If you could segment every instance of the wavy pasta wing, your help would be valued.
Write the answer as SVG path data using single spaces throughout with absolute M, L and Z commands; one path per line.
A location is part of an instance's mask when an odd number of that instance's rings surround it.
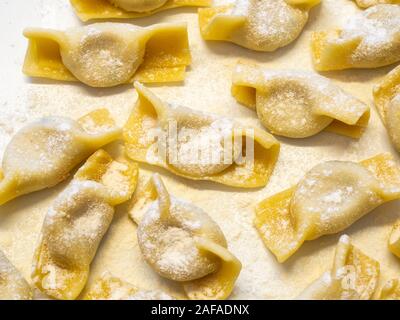
M 399 279 L 392 279 L 387 282 L 383 287 L 379 295 L 379 299 L 382 300 L 400 300 L 400 283 Z
M 394 69 L 378 84 L 374 88 L 373 93 L 375 105 L 386 128 L 390 138 L 397 151 L 400 151 L 400 65 Z
M 204 6 L 208 6 L 211 4 L 211 0 L 155 0 L 149 1 L 127 0 L 70 0 L 71 3 L 77 15 L 82 21 L 86 21 L 96 19 L 129 19 L 149 16 L 162 11 L 180 7 Z M 149 5 L 145 5 L 148 1 Z
M 106 109 L 98 109 L 84 116 L 77 121 L 64 117 L 47 117 L 26 126 L 16 133 L 7 146 L 3 156 L 2 167 L 0 174 L 0 204 L 3 204 L 19 196 L 54 186 L 68 177 L 70 171 L 91 154 L 99 148 L 121 137 L 121 130 L 115 126 L 114 122 L 109 113 Z
M 367 8 L 380 4 L 400 4 L 400 1 L 398 0 L 354 0 L 360 8 Z
M 148 163 L 162 167 L 177 175 L 196 180 L 209 180 L 231 186 L 250 188 L 264 186 L 267 182 L 276 162 L 279 152 L 279 144 L 274 137 L 259 129 L 242 126 L 232 120 L 178 106 L 173 106 L 163 102 L 146 88 L 139 83 L 135 83 L 135 87 L 139 95 L 139 99 L 129 119 L 124 128 L 123 133 L 128 155 L 134 160 Z
M 113 218 L 114 206 L 126 201 L 130 198 L 136 186 L 138 173 L 138 168 L 137 164 L 115 161 L 105 150 L 97 150 L 77 172 L 72 181 L 62 193 L 61 192 L 48 211 L 44 221 L 38 245 L 35 252 L 33 266 L 32 278 L 36 286 L 47 295 L 59 299 L 74 299 L 80 294 L 86 283 L 93 258 L 102 239 L 109 227 Z
M 388 153 L 384 153 L 358 163 L 345 161 L 329 161 L 318 165 L 311 169 L 297 185 L 264 200 L 257 205 L 256 210 L 255 226 L 266 246 L 277 258 L 279 262 L 283 262 L 295 253 L 305 241 L 312 240 L 324 235 L 337 233 L 345 229 L 372 210 L 385 202 L 400 198 L 400 171 L 392 156 Z
M 126 83 L 131 83 L 134 79 L 146 82 L 159 82 L 182 81 L 185 76 L 186 67 L 191 61 L 186 24 L 178 23 L 165 23 L 142 28 L 128 24 L 112 23 L 97 23 L 86 26 L 72 28 L 65 31 L 60 31 L 48 29 L 30 28 L 25 30 L 24 34 L 29 40 L 23 71 L 27 76 L 66 81 L 79 81 L 93 87 L 110 87 Z
M 143 256 L 147 263 L 160 275 L 165 278 L 182 283 L 184 289 L 189 299 L 226 299 L 231 293 L 241 269 L 241 263 L 227 248 L 226 240 L 220 228 L 204 211 L 190 203 L 171 196 L 168 192 L 159 176 L 155 174 L 145 186 L 134 197 L 130 210 L 130 216 L 138 225 L 138 242 Z
M 206 40 L 213 40 L 228 41 L 239 45 L 246 48 L 258 51 L 273 51 L 290 43 L 298 37 L 303 29 L 308 19 L 308 12 L 314 6 L 319 4 L 320 0 L 236 0 L 235 4 L 223 6 L 199 9 L 199 24 L 202 37 Z
M 137 288 L 131 284 L 118 278 L 114 276 L 109 272 L 105 272 L 102 276 L 97 279 L 92 287 L 86 295 L 84 296 L 84 300 L 175 300 L 174 298 L 165 293 L 161 291 L 155 290 L 142 290 Z
M 362 102 L 336 86 L 328 79 L 317 74 L 300 71 L 280 71 L 266 70 L 256 65 L 238 64 L 234 71 L 231 91 L 236 100 L 250 109 L 254 109 L 263 125 L 273 134 L 294 138 L 302 138 L 314 135 L 325 129 L 337 133 L 355 138 L 359 138 L 367 126 L 370 113 L 369 108 Z
M 316 69 L 320 71 L 339 70 L 354 68 L 375 68 L 391 64 L 400 61 L 400 6 L 387 4 L 382 4 L 371 7 L 349 19 L 346 25 L 341 29 L 328 31 L 314 32 L 312 36 L 311 46 L 314 65 Z
M 378 283 L 380 271 L 380 267 L 378 262 L 364 254 L 361 250 L 352 245 L 349 237 L 345 235 L 340 238 L 336 250 L 333 265 L 330 272 L 325 273 L 318 279 L 308 286 L 300 295 L 297 299 L 304 300 L 366 300 L 371 299 L 376 289 Z
M 31 300 L 33 296 L 33 292 L 30 286 L 24 278 L 11 262 L 8 260 L 4 253 L 0 249 L 0 300 Z

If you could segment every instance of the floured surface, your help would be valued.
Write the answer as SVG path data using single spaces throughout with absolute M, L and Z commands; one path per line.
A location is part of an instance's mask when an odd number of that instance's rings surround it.
M 176 177 L 159 168 L 141 165 L 140 177 L 143 182 L 150 172 L 159 172 L 171 194 L 192 202 L 206 211 L 219 225 L 227 238 L 229 249 L 244 265 L 232 296 L 233 299 L 272 299 L 293 298 L 331 266 L 335 247 L 340 235 L 327 236 L 306 244 L 284 264 L 279 264 L 271 253 L 265 248 L 252 224 L 255 204 L 268 196 L 294 185 L 313 166 L 325 160 L 361 160 L 385 151 L 392 152 L 400 162 L 398 155 L 389 142 L 388 137 L 376 111 L 372 108 L 370 124 L 359 141 L 333 134 L 323 132 L 314 137 L 300 140 L 278 138 L 281 143 L 281 154 L 270 182 L 264 189 L 242 190 L 225 187 L 209 182 L 197 182 Z M 131 85 L 110 89 L 93 89 L 77 84 L 67 84 L 27 79 L 20 73 L 27 43 L 22 34 L 23 28 L 30 26 L 64 28 L 80 25 L 67 0 L 16 0 L 0 2 L 1 43 L 0 76 L 0 155 L 14 132 L 25 124 L 45 115 L 59 115 L 77 118 L 100 107 L 107 107 L 120 126 L 124 124 L 136 100 L 136 94 Z M 142 26 L 153 23 L 187 21 L 193 60 L 184 85 L 153 86 L 152 90 L 162 99 L 196 109 L 234 117 L 241 122 L 261 126 L 254 111 L 238 104 L 230 93 L 232 70 L 239 58 L 256 62 L 268 68 L 312 70 L 309 43 L 312 30 L 325 30 L 341 26 L 352 14 L 359 10 L 351 0 L 324 0 L 322 5 L 311 10 L 310 19 L 299 39 L 287 47 L 272 53 L 258 53 L 224 42 L 204 42 L 199 36 L 196 9 L 190 8 L 171 10 L 148 18 L 131 21 Z M 90 278 L 90 283 L 106 270 L 142 289 L 159 289 L 177 297 L 182 297 L 183 292 L 179 286 L 160 277 L 143 261 L 137 243 L 135 225 L 128 218 L 125 204 L 118 209 L 111 227 L 103 242 L 93 263 Z M 24 196 L 0 207 L 0 247 L 29 281 L 33 253 L 46 211 L 59 192 L 66 186 L 67 182 L 51 189 Z M 381 206 L 346 230 L 358 248 L 381 263 L 382 281 L 399 276 L 400 260 L 392 255 L 387 248 L 387 242 L 392 225 L 400 215 L 400 201 Z M 341 87 L 367 104 L 372 105 L 372 86 L 395 66 L 390 66 L 373 70 L 353 70 L 322 73 Z

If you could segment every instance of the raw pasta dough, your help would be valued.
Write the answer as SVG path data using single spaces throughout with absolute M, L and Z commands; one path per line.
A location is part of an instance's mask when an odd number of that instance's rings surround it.
M 375 104 L 383 123 L 387 130 L 390 138 L 397 151 L 400 151 L 400 66 L 398 66 L 387 75 L 379 84 L 375 86 L 373 92 Z
M 400 170 L 390 154 L 384 153 L 358 163 L 343 161 L 329 161 L 318 165 L 311 169 L 297 185 L 262 201 L 256 208 L 255 226 L 268 249 L 276 256 L 279 262 L 283 262 L 296 252 L 305 241 L 316 239 L 321 236 L 340 232 L 378 206 L 388 201 L 400 198 Z
M 380 293 L 379 298 L 381 300 L 400 300 L 400 281 L 397 279 L 392 279 L 385 284 Z
M 337 70 L 352 68 L 375 68 L 391 64 L 400 60 L 400 6 L 396 5 L 383 4 L 374 6 L 353 16 L 342 29 L 329 31 L 314 32 L 312 38 L 312 54 L 315 68 L 320 71 Z
M 359 7 L 363 8 L 367 8 L 375 5 L 382 4 L 400 4 L 400 1 L 398 0 L 355 0 L 355 1 Z
M 256 110 L 258 117 L 262 123 L 271 133 L 292 138 L 302 138 L 314 135 L 325 129 L 334 132 L 356 138 L 360 137 L 368 123 L 369 117 L 369 108 L 363 103 L 333 84 L 330 80 L 317 74 L 300 71 L 284 71 L 264 70 L 256 65 L 238 64 L 233 74 L 232 94 L 239 102 L 252 109 Z
M 137 161 L 145 162 L 163 167 L 176 174 L 193 180 L 209 180 L 232 186 L 249 188 L 263 186 L 267 183 L 276 161 L 279 153 L 279 144 L 274 137 L 259 129 L 244 127 L 228 119 L 182 107 L 169 105 L 163 102 L 146 88 L 138 83 L 134 83 L 140 97 L 129 119 L 124 128 L 123 134 L 129 157 Z
M 96 280 L 94 285 L 84 297 L 85 300 L 174 300 L 174 298 L 163 292 L 158 290 L 142 290 L 137 288 L 131 284 L 120 279 L 107 272 L 105 272 L 101 277 Z
M 236 0 L 235 5 L 199 9 L 199 23 L 202 36 L 205 40 L 216 40 L 229 41 L 239 45 L 253 50 L 262 51 L 273 51 L 279 48 L 287 45 L 296 39 L 303 29 L 308 19 L 308 11 L 314 6 L 319 4 L 320 0 Z
M 83 21 L 87 21 L 93 19 L 104 19 L 117 18 L 122 19 L 137 18 L 152 15 L 158 12 L 178 7 L 195 6 L 207 6 L 211 4 L 211 0 L 134 0 L 71 0 L 71 3 L 75 10 L 79 18 Z
M 27 282 L 20 273 L 14 266 L 7 258 L 0 249 L 0 300 L 28 300 L 32 299 L 32 290 Z
M 130 211 L 130 216 L 138 225 L 137 236 L 140 249 L 147 263 L 161 276 L 171 280 L 181 282 L 187 295 L 191 299 L 226 299 L 232 291 L 236 280 L 241 270 L 241 263 L 228 251 L 225 237 L 218 226 L 204 211 L 190 203 L 176 198 L 169 194 L 159 176 L 155 174 L 134 199 Z
M 357 248 L 352 245 L 349 237 L 345 235 L 340 238 L 336 250 L 333 265 L 331 271 L 324 274 L 303 291 L 304 292 L 297 298 L 303 300 L 309 300 L 313 299 L 318 300 L 364 300 L 371 299 L 376 289 L 379 278 L 380 268 L 379 263 L 366 255 Z
M 138 171 L 138 165 L 125 162 L 119 162 L 112 159 L 110 155 L 103 150 L 99 150 L 89 158 L 85 164 L 78 170 L 72 181 L 64 191 L 60 193 L 48 211 L 44 221 L 40 238 L 34 257 L 32 278 L 36 286 L 47 295 L 59 299 L 76 299 L 84 287 L 88 277 L 91 262 L 104 235 L 107 231 L 113 218 L 114 206 L 126 201 L 130 198 L 136 186 Z
M 0 187 L 0 205 L 21 195 L 51 187 L 66 179 L 72 169 L 91 154 L 99 148 L 121 137 L 121 130 L 117 128 L 106 109 L 99 109 L 88 114 L 77 121 L 63 117 L 47 117 L 28 125 L 17 132 L 8 145 L 3 157 Z
M 24 64 L 23 70 L 26 75 L 34 77 L 42 77 L 56 80 L 73 81 L 80 81 L 92 87 L 110 87 L 131 82 L 136 79 L 146 82 L 159 82 L 180 81 L 184 79 L 186 66 L 190 64 L 191 59 L 188 41 L 186 24 L 177 23 L 173 24 L 159 24 L 143 28 L 128 24 L 110 23 L 98 23 L 87 26 L 71 28 L 64 32 L 55 30 L 31 28 L 24 31 L 24 35 L 30 40 Z
M 388 243 L 389 249 L 393 254 L 400 258 L 400 220 L 396 222 L 396 223 L 393 227 L 390 234 Z

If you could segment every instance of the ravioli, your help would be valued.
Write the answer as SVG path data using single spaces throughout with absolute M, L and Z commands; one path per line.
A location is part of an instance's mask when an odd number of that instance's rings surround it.
M 170 9 L 179 7 L 200 6 L 207 6 L 211 4 L 211 0 L 70 0 L 71 3 L 77 15 L 82 21 L 86 21 L 94 19 L 121 19 L 138 18 L 155 14 L 155 13 Z
M 0 249 L 0 300 L 31 300 L 33 295 L 32 290 L 28 283 L 20 273 L 14 266 L 7 258 Z
M 312 55 L 315 68 L 320 71 L 339 70 L 354 68 L 375 68 L 392 64 L 400 60 L 400 5 L 381 4 L 369 8 L 362 12 L 358 13 L 348 21 L 342 29 L 318 32 L 313 32 L 311 44 Z
M 128 24 L 110 23 L 97 23 L 86 26 L 72 28 L 65 31 L 60 31 L 47 29 L 31 28 L 25 30 L 24 35 L 30 40 L 23 68 L 23 72 L 28 76 L 67 81 L 79 81 L 91 87 L 111 87 L 126 83 L 131 83 L 135 79 L 145 82 L 169 82 L 184 80 L 186 67 L 191 61 L 186 24 L 178 23 L 169 23 L 155 25 L 143 28 Z
M 381 300 L 400 300 L 400 281 L 397 279 L 392 279 L 385 284 L 380 293 L 379 298 Z
M 388 244 L 389 250 L 395 255 L 400 258 L 400 220 L 396 222 L 396 223 L 393 227 L 390 234 Z
M 360 8 L 367 8 L 375 5 L 382 4 L 400 4 L 400 1 L 398 0 L 354 0 Z
M 9 143 L 3 155 L 0 186 L 0 204 L 3 204 L 21 195 L 51 187 L 66 179 L 72 169 L 99 148 L 121 137 L 121 130 L 115 126 L 114 122 L 109 113 L 106 109 L 98 109 L 88 114 L 77 121 L 64 117 L 45 117 L 24 127 L 16 133 Z
M 389 136 L 396 150 L 400 152 L 400 66 L 398 66 L 389 73 L 379 84 L 374 87 L 373 93 L 375 105 L 386 128 Z
M 233 74 L 232 93 L 237 101 L 256 111 L 261 122 L 271 133 L 292 138 L 305 138 L 316 134 L 325 129 L 334 132 L 355 138 L 359 138 L 367 126 L 370 114 L 369 109 L 365 104 L 336 86 L 328 79 L 317 74 L 300 71 L 280 71 L 266 70 L 256 65 L 238 64 Z
M 182 283 L 184 289 L 189 299 L 226 299 L 231 293 L 241 269 L 241 263 L 233 254 L 228 251 L 225 237 L 219 227 L 204 211 L 190 203 L 172 196 L 168 192 L 158 174 L 155 174 L 143 188 L 135 195 L 129 211 L 131 217 L 138 226 L 137 233 L 139 247 L 145 260 L 151 268 L 164 278 Z
M 366 300 L 371 299 L 376 289 L 379 278 L 380 268 L 379 263 L 366 255 L 352 244 L 349 237 L 345 235 L 340 238 L 336 250 L 334 260 L 331 271 L 323 274 L 320 278 L 315 281 L 302 292 L 298 298 L 302 300 Z
M 43 292 L 51 297 L 64 300 L 77 298 L 86 284 L 92 260 L 103 237 L 107 231 L 113 218 L 115 206 L 128 200 L 133 193 L 136 186 L 138 173 L 138 165 L 126 162 L 116 161 L 106 152 L 100 149 L 89 158 L 86 162 L 77 172 L 72 181 L 64 191 L 60 193 L 48 211 L 44 221 L 38 245 L 35 251 L 33 266 L 32 279 L 35 285 Z
M 253 188 L 266 185 L 275 165 L 279 152 L 279 144 L 274 137 L 263 131 L 256 128 L 245 127 L 229 119 L 179 106 L 174 106 L 163 102 L 146 88 L 139 83 L 135 83 L 135 87 L 139 95 L 138 101 L 123 131 L 128 156 L 134 160 L 160 166 L 177 175 L 196 180 L 209 180 L 235 187 Z
M 283 262 L 295 253 L 305 241 L 316 239 L 324 235 L 337 233 L 345 229 L 372 210 L 385 202 L 400 198 L 400 171 L 392 156 L 388 153 L 384 153 L 358 163 L 346 161 L 330 161 L 319 164 L 310 170 L 297 185 L 262 201 L 257 205 L 256 210 L 255 226 L 266 246 L 277 258 L 279 262 Z
M 108 272 L 106 272 L 99 278 L 95 282 L 93 286 L 85 296 L 84 299 L 87 300 L 176 300 L 168 294 L 158 290 L 142 290 L 137 288 L 131 284 L 118 278 L 114 276 Z
M 299 36 L 305 25 L 308 19 L 308 12 L 314 6 L 320 3 L 320 0 L 236 0 L 235 4 L 223 6 L 199 9 L 199 24 L 202 37 L 206 40 L 213 40 L 228 41 L 249 49 L 259 51 L 272 51 L 285 46 L 292 42 Z

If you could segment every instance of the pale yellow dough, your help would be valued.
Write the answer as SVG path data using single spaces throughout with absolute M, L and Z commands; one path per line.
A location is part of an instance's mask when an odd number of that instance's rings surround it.
M 359 219 L 378 206 L 389 201 L 400 198 L 400 170 L 390 154 L 381 154 L 369 159 L 365 160 L 360 163 L 345 161 L 332 161 L 321 163 L 309 171 L 297 185 L 262 201 L 256 208 L 256 214 L 255 225 L 265 244 L 277 258 L 279 262 L 283 262 L 295 253 L 305 241 L 316 239 L 324 235 L 337 233 L 347 228 Z
M 130 216 L 138 225 L 137 235 L 139 247 L 146 262 L 161 276 L 171 280 L 181 282 L 187 295 L 191 299 L 225 299 L 230 295 L 241 269 L 241 263 L 228 251 L 226 240 L 220 228 L 204 211 L 192 204 L 174 197 L 169 194 L 159 175 L 155 174 L 147 184 L 134 198 L 130 211 Z
M 354 0 L 360 8 L 367 8 L 375 5 L 382 4 L 400 4 L 400 1 L 398 0 Z
M 203 9 L 199 9 L 199 19 L 200 29 L 202 36 L 205 40 L 216 40 L 229 41 L 249 49 L 260 51 L 273 51 L 294 41 L 299 35 L 303 29 L 308 19 L 308 12 L 314 6 L 319 4 L 320 0 L 236 0 L 235 5 L 230 5 Z
M 91 263 L 102 239 L 109 227 L 113 218 L 115 206 L 128 200 L 134 191 L 137 183 L 138 169 L 137 165 L 126 162 L 115 161 L 108 153 L 102 150 L 97 150 L 77 172 L 72 180 L 65 190 L 60 193 L 48 211 L 43 224 L 42 230 L 33 260 L 32 280 L 41 291 L 51 297 L 59 299 L 76 299 L 84 287 L 88 278 Z
M 127 11 L 138 12 L 144 12 L 153 10 L 158 8 L 164 5 L 168 0 L 108 0 L 116 6 L 121 8 Z
M 357 13 L 346 22 L 341 29 L 326 31 L 318 31 L 313 33 L 311 44 L 312 54 L 315 68 L 319 71 L 339 70 L 351 68 L 375 68 L 385 66 L 400 61 L 400 5 L 381 4 L 369 8 L 362 12 Z
M 362 102 L 344 91 L 335 85 L 328 79 L 317 74 L 300 71 L 277 71 L 264 69 L 259 66 L 239 63 L 234 70 L 231 91 L 237 101 L 256 111 L 261 122 L 271 133 L 292 138 L 305 138 L 316 134 L 325 129 L 334 132 L 352 137 L 359 138 L 367 126 L 370 113 L 369 108 Z

